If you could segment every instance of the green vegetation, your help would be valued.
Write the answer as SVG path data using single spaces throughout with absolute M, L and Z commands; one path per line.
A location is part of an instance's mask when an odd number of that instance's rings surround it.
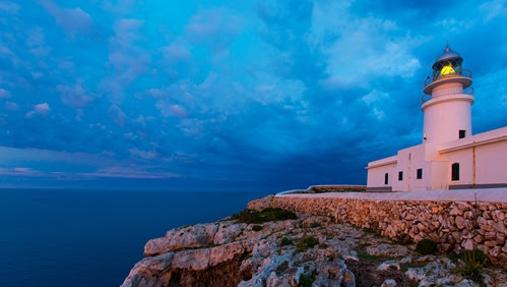
M 250 209 L 246 209 L 232 216 L 232 219 L 245 223 L 250 223 L 259 224 L 267 222 L 274 221 L 293 219 L 297 219 L 297 216 L 293 212 L 279 208 L 267 208 L 261 211 L 259 211 Z
M 428 239 L 424 239 L 420 241 L 419 241 L 416 246 L 416 251 L 423 255 L 437 254 L 437 244 L 435 241 Z
M 474 281 L 479 284 L 483 284 L 482 282 L 483 276 L 482 278 L 483 269 L 489 262 L 489 260 L 483 252 L 479 250 L 474 250 L 470 251 L 464 251 L 459 255 L 459 259 L 463 262 L 459 267 L 457 267 L 456 271 L 465 277 Z
M 296 250 L 299 252 L 303 252 L 319 244 L 319 240 L 312 236 L 305 236 L 297 242 L 296 246 Z
M 388 260 L 393 258 L 393 257 L 377 255 L 371 255 L 367 253 L 364 249 L 358 249 L 357 252 L 358 258 L 361 260 L 367 261 L 378 262 Z
M 259 231 L 260 231 L 264 228 L 260 225 L 254 225 L 253 227 L 252 225 L 252 230 L 256 232 Z
M 314 271 L 313 270 L 312 274 L 301 274 L 299 278 L 299 282 L 298 287 L 311 287 L 316 278 L 316 272 Z
M 366 190 L 366 186 L 360 186 L 330 185 L 323 185 L 319 186 L 314 186 L 307 190 L 305 191 L 308 193 L 318 193 L 337 192 L 365 192 Z
M 287 237 L 283 237 L 281 241 L 281 244 L 282 246 L 293 245 L 293 241 Z

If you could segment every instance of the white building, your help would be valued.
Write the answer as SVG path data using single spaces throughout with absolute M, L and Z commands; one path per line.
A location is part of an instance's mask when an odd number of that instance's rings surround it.
M 474 101 L 471 72 L 462 68 L 463 58 L 447 46 L 443 53 L 432 66 L 433 72 L 426 80 L 424 90 L 425 95 L 422 102 L 422 110 L 424 114 L 424 126 L 421 144 L 398 151 L 396 155 L 368 163 L 367 167 L 368 177 L 367 182 L 368 190 L 375 191 L 408 191 L 454 189 L 467 188 L 507 187 L 507 127 L 473 135 L 471 121 L 471 106 Z

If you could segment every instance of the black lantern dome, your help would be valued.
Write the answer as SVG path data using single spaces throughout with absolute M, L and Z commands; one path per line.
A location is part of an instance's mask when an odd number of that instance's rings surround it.
M 435 61 L 432 66 L 432 72 L 431 76 L 428 76 L 425 82 L 424 92 L 427 94 L 431 94 L 431 91 L 438 85 L 442 83 L 449 82 L 461 82 L 464 88 L 470 87 L 472 80 L 471 72 L 462 68 L 463 59 L 460 54 L 451 49 L 449 45 L 446 45 L 441 55 L 437 57 Z

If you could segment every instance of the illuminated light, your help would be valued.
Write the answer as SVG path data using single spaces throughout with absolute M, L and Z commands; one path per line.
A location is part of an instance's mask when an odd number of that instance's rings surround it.
M 451 74 L 455 74 L 455 71 L 451 64 L 448 64 L 444 66 L 441 70 L 440 75 L 443 76 L 449 75 Z

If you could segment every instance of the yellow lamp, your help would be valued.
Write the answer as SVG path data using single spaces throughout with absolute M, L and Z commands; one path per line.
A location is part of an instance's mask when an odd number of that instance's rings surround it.
M 443 67 L 442 68 L 440 74 L 442 76 L 450 75 L 451 74 L 455 74 L 455 71 L 451 64 L 448 64 Z

